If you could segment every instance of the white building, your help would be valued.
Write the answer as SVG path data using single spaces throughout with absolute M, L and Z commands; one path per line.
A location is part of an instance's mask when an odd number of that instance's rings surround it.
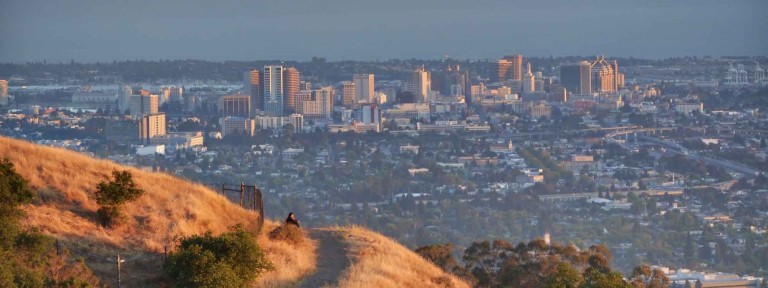
M 703 103 L 679 103 L 675 105 L 675 111 L 679 113 L 688 114 L 689 114 L 696 110 L 703 113 L 704 111 Z
M 137 155 L 144 156 L 151 156 L 156 154 L 160 154 L 164 155 L 165 153 L 165 145 L 146 145 L 148 146 L 143 146 L 137 147 L 136 152 Z
M 238 117 L 223 117 L 225 118 L 220 118 L 219 123 L 221 125 L 221 129 L 222 137 L 232 134 L 245 134 L 253 137 L 255 130 L 255 119 L 250 119 Z
M 527 72 L 523 75 L 522 84 L 522 92 L 525 93 L 530 93 L 535 91 L 535 77 L 532 72 L 531 70 L 531 66 L 530 61 L 527 65 Z M 512 93 L 507 93 L 510 94 Z

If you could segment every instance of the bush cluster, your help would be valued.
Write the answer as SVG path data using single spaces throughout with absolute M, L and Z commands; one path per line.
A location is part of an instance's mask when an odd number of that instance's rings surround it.
M 276 228 L 268 233 L 268 237 L 272 240 L 282 241 L 294 244 L 300 244 L 304 242 L 304 236 L 302 230 L 298 227 L 294 225 L 283 225 Z
M 228 232 L 215 237 L 209 232 L 203 235 L 195 235 L 182 238 L 175 251 L 170 253 L 165 264 L 165 270 L 170 278 L 175 282 L 175 287 L 246 287 L 263 272 L 273 269 L 272 264 L 266 259 L 264 254 L 259 247 L 254 236 L 241 226 L 235 226 Z

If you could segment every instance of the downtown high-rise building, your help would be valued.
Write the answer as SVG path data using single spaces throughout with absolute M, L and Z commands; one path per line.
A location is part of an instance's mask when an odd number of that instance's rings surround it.
M 535 77 L 531 70 L 531 64 L 527 62 L 527 70 L 524 74 L 522 80 L 522 89 L 523 93 L 531 93 L 535 91 L 536 90 L 535 83 Z
M 431 90 L 431 76 L 429 71 L 426 71 L 423 65 L 420 65 L 416 70 L 412 72 L 407 84 L 407 90 L 413 94 L 414 98 L 414 102 L 421 103 L 427 103 L 429 94 Z
M 592 92 L 603 93 L 612 93 L 617 91 L 617 72 L 618 66 L 617 62 L 611 63 L 605 60 L 605 56 L 597 57 L 595 61 L 591 63 Z
M 515 54 L 506 56 L 498 60 L 496 67 L 496 73 L 494 79 L 491 79 L 495 82 L 502 82 L 508 80 L 522 80 L 523 73 L 522 66 L 523 60 L 523 56 L 519 54 Z
M 262 111 L 264 108 L 264 103 L 262 95 L 260 76 L 260 71 L 257 69 L 252 69 L 251 71 L 247 71 L 244 75 L 244 92 L 250 96 L 251 110 L 254 115 L 258 111 Z
M 361 101 L 367 103 L 373 103 L 375 94 L 374 93 L 375 78 L 374 74 L 356 74 L 353 76 L 353 80 L 355 87 L 355 95 L 357 99 L 357 103 Z
M 130 111 L 130 115 L 137 118 L 147 115 L 157 114 L 159 110 L 159 99 L 158 95 L 151 94 L 146 90 L 142 90 L 140 95 L 132 95 L 129 101 L 130 101 L 128 110 Z
M 333 87 L 330 86 L 310 91 L 303 91 L 299 93 L 301 99 L 311 98 L 302 102 L 301 103 L 301 114 L 308 118 L 331 119 L 333 108 L 333 104 L 334 92 Z M 309 95 L 306 93 L 309 92 Z
M 262 71 L 262 83 L 261 88 L 264 106 L 264 112 L 270 116 L 282 116 L 284 109 L 284 81 L 283 66 L 279 65 L 266 65 Z
M 591 64 L 585 60 L 577 63 L 560 64 L 560 81 L 562 86 L 566 88 L 566 90 L 574 94 L 588 94 L 592 92 L 591 71 Z
M 231 95 L 225 95 L 220 98 L 219 105 L 219 110 L 221 115 L 225 117 L 229 116 L 247 118 L 251 117 L 251 110 L 250 95 L 244 94 L 233 94 Z
M 157 114 L 151 114 L 142 116 L 140 120 L 139 133 L 139 138 L 142 144 L 149 144 L 152 137 L 166 135 L 166 117 L 164 113 L 159 113 Z
M 470 83 L 469 74 L 467 70 L 461 70 L 460 65 L 456 64 L 451 64 L 453 65 L 448 65 L 447 69 L 443 76 L 442 82 L 440 86 L 440 94 L 447 96 L 469 96 L 469 89 Z
M 341 84 L 342 103 L 344 107 L 350 108 L 354 108 L 357 103 L 356 90 L 356 86 L 355 82 L 349 81 L 342 81 Z
M 283 74 L 283 78 L 284 82 L 283 86 L 284 92 L 284 98 L 283 110 L 281 115 L 286 113 L 290 114 L 298 110 L 298 104 L 296 100 L 296 95 L 300 90 L 300 83 L 301 83 L 299 71 L 293 67 L 289 67 L 284 69 Z
M 8 86 L 8 81 L 6 80 L 0 80 L 0 106 L 7 106 L 9 105 Z

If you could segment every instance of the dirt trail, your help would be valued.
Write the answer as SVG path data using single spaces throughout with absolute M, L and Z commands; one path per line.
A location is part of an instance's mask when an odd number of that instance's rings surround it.
M 318 248 L 317 269 L 314 273 L 303 280 L 299 287 L 313 288 L 322 287 L 337 287 L 338 281 L 342 274 L 351 264 L 347 255 L 348 251 L 348 245 L 339 233 L 323 229 L 313 229 L 309 231 L 310 237 L 318 242 Z

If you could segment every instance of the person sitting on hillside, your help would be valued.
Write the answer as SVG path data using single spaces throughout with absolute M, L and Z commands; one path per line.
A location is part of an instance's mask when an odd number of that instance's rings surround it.
M 295 225 L 296 227 L 300 227 L 299 221 L 295 218 L 294 213 L 290 212 L 288 216 L 285 221 L 286 224 Z

